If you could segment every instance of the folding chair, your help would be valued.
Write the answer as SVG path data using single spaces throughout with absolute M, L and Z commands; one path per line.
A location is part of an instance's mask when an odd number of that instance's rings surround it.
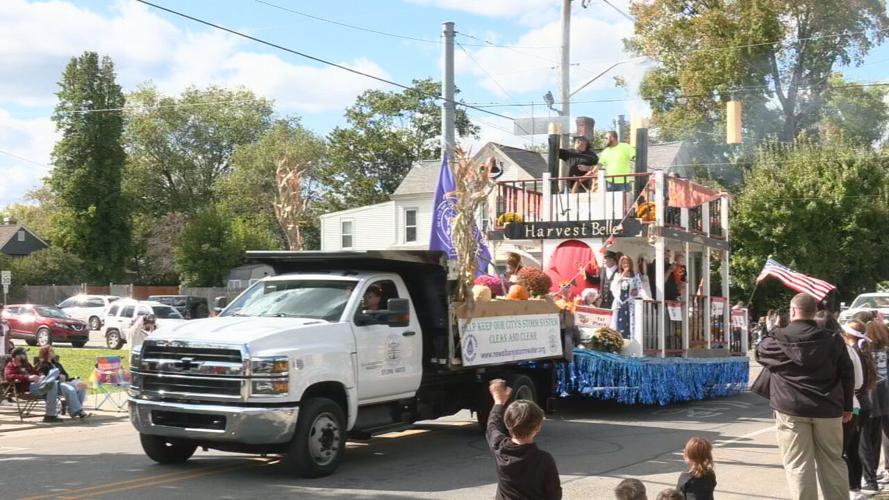
M 122 402 L 114 398 L 115 394 L 121 391 L 126 391 L 129 386 L 129 375 L 123 367 L 120 356 L 101 356 L 96 358 L 96 365 L 92 377 L 96 403 L 94 408 L 99 411 L 105 403 L 109 403 L 119 411 L 127 411 L 125 398 Z M 102 402 L 98 401 L 100 396 L 102 396 Z
M 29 417 L 35 407 L 41 402 L 45 400 L 45 396 L 35 396 L 28 393 L 19 393 L 16 386 L 12 381 L 6 381 L 2 376 L 2 372 L 0 372 L 0 403 L 8 401 L 14 402 L 16 406 L 16 410 L 21 422 L 24 422 L 24 417 Z M 5 359 L 1 366 L 5 366 Z

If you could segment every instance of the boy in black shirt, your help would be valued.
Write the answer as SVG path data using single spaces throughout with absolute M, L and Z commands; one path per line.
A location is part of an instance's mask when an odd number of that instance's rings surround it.
M 504 410 L 512 392 L 503 379 L 491 380 L 489 388 L 494 404 L 488 419 L 486 437 L 489 445 L 495 457 L 498 484 L 496 500 L 538 500 L 561 499 L 562 495 L 559 476 L 553 457 L 548 453 L 537 448 L 534 439 L 541 429 L 544 415 L 540 407 L 531 401 L 522 400 L 514 401 Z

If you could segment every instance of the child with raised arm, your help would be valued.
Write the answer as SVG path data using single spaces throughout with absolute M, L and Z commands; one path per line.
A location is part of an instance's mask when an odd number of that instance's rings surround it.
M 491 380 L 489 387 L 494 403 L 488 419 L 486 437 L 495 459 L 498 482 L 496 500 L 538 500 L 561 499 L 562 493 L 559 476 L 554 459 L 550 454 L 539 449 L 534 442 L 536 435 L 540 432 L 544 416 L 542 409 L 532 401 L 518 400 L 513 402 L 506 407 L 512 392 L 503 379 Z
M 713 468 L 712 445 L 703 437 L 692 437 L 687 443 L 684 450 L 684 458 L 689 467 L 687 472 L 681 473 L 678 481 L 677 488 L 684 495 L 686 500 L 713 500 L 715 487 L 717 483 Z

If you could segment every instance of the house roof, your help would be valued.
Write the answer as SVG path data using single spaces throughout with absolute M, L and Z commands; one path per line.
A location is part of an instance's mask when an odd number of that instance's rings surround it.
M 45 246 L 48 247 L 49 245 L 37 235 L 22 225 L 16 224 L 0 224 L 0 249 L 6 246 L 15 236 L 19 230 L 23 230 Z
M 681 154 L 684 141 L 676 141 L 674 142 L 669 142 L 649 145 L 648 156 L 648 167 L 652 170 L 668 170 L 672 167 L 681 162 Z
M 434 193 L 440 172 L 441 160 L 423 160 L 416 163 L 408 173 L 392 196 L 399 196 Z M 477 154 L 481 154 L 488 146 L 500 152 L 515 165 L 525 171 L 533 178 L 541 178 L 543 173 L 547 171 L 547 164 L 544 156 L 536 152 L 495 143 L 488 143 L 485 147 L 481 148 Z

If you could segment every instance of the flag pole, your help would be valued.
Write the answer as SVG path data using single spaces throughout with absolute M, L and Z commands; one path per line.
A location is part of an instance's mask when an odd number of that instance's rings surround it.
M 757 289 L 758 288 L 759 280 L 756 280 L 754 288 L 751 293 L 749 297 L 747 302 L 747 306 L 750 307 L 752 304 L 752 300 Z M 772 254 L 767 255 L 767 262 L 769 261 L 768 260 L 772 259 Z

